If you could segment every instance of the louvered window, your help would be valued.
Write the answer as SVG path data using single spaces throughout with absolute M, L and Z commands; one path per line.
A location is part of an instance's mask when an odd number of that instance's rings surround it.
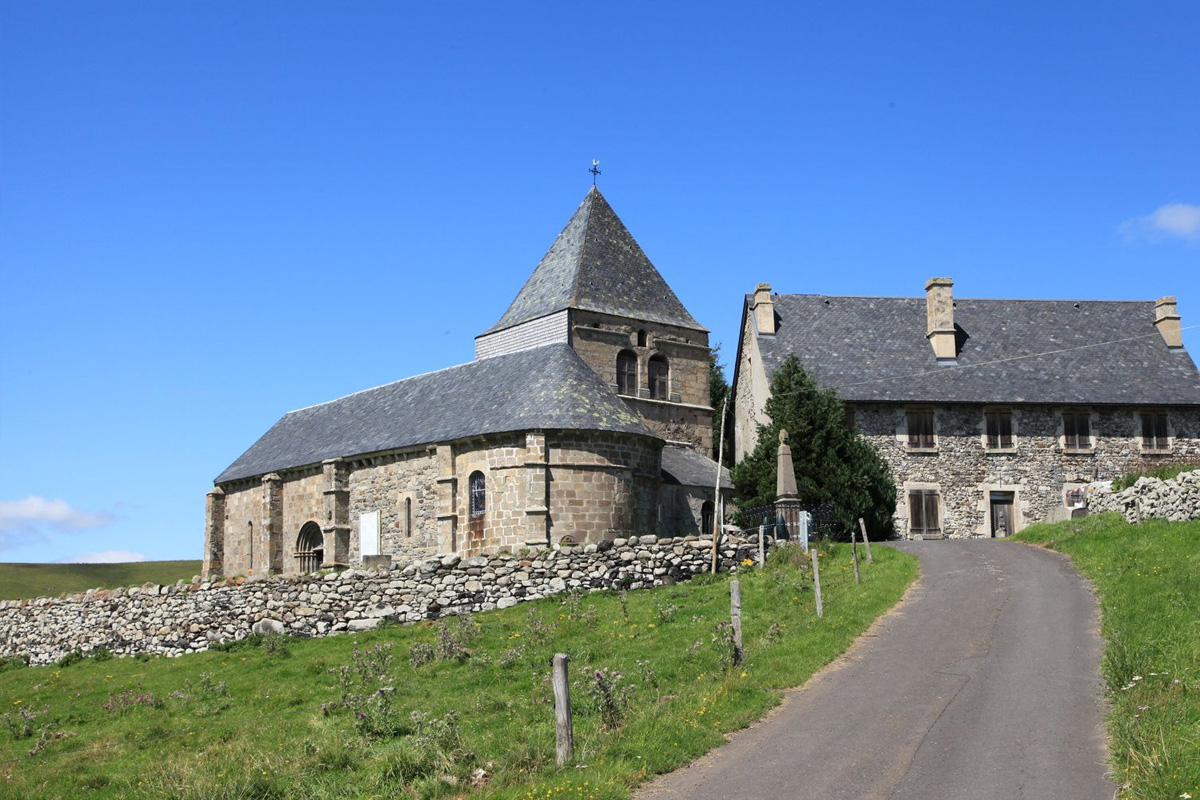
M 1145 411 L 1141 413 L 1142 433 L 1142 449 L 1148 451 L 1165 451 L 1169 450 L 1167 415 L 1166 412 L 1153 411 Z
M 1086 450 L 1091 448 L 1090 415 L 1087 411 L 1068 410 L 1063 412 L 1064 448 L 1068 450 Z
M 909 448 L 930 449 L 935 447 L 934 428 L 934 412 L 929 409 L 911 409 L 906 412 L 908 436 L 908 444 Z
M 619 352 L 616 363 L 617 387 L 618 394 L 629 396 L 636 396 L 638 387 L 637 356 L 632 352 L 628 350 Z
M 1008 410 L 990 410 L 985 412 L 986 430 L 986 441 L 988 449 L 1007 449 L 1013 447 L 1012 411 Z
M 669 367 L 666 359 L 657 355 L 650 358 L 648 364 L 649 393 L 651 398 L 664 400 L 668 398 L 668 387 Z
M 914 490 L 909 493 L 909 524 L 910 534 L 941 534 L 938 508 L 938 490 Z

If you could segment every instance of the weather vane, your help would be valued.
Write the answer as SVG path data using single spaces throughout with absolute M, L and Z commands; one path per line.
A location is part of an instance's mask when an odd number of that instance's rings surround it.
M 593 159 L 591 167 L 589 171 L 593 176 L 593 186 L 595 186 L 597 177 L 601 172 L 598 167 L 599 163 L 598 159 Z

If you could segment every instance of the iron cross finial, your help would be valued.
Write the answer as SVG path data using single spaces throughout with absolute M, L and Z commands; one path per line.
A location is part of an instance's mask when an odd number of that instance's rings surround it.
M 593 176 L 593 186 L 596 186 L 596 178 L 601 172 L 598 167 L 599 163 L 598 159 L 593 159 L 591 167 L 589 171 Z

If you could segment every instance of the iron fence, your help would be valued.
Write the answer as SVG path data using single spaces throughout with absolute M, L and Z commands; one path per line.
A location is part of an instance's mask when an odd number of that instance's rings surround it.
M 747 532 L 766 525 L 767 533 L 781 539 L 791 539 L 798 535 L 800 511 L 807 511 L 810 515 L 808 527 L 808 538 L 824 540 L 838 538 L 835 508 L 831 505 L 824 504 L 806 508 L 798 501 L 783 501 L 774 504 L 748 508 L 740 510 L 740 518 L 743 530 Z

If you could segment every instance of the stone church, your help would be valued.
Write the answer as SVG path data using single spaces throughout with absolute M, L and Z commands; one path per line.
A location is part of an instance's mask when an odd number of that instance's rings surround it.
M 475 361 L 403 380 L 288 413 L 216 478 L 206 506 L 204 571 L 207 576 L 290 574 L 437 554 L 471 555 L 570 542 L 583 545 L 635 535 L 682 536 L 712 529 L 718 471 L 712 452 L 708 332 L 692 317 L 594 186 L 498 322 L 475 338 Z M 723 496 L 732 489 L 726 470 L 719 470 Z
M 848 420 L 888 463 L 897 486 L 896 533 L 915 539 L 1005 537 L 1034 522 L 1061 519 L 1086 502 L 1086 485 L 1137 469 L 1181 463 L 1200 463 L 1200 374 L 1183 346 L 1175 297 L 1150 301 L 957 299 L 950 278 L 933 278 L 926 285 L 925 297 L 856 297 L 774 293 L 767 283 L 745 297 L 733 385 L 734 455 L 739 461 L 756 447 L 774 372 L 789 355 L 796 355 L 822 386 L 836 389 L 848 408 Z

